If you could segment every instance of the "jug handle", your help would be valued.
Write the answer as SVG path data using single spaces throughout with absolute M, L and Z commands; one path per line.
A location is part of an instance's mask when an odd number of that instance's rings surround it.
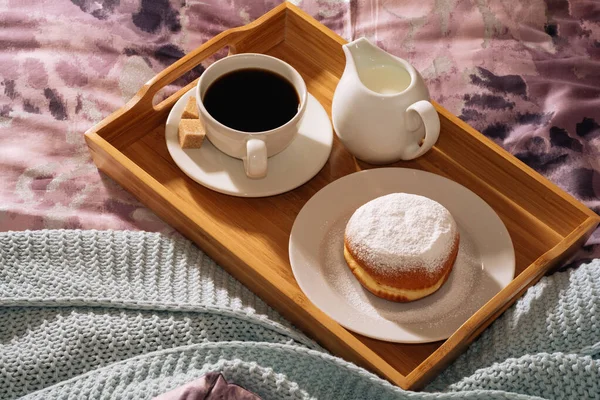
M 420 126 L 419 119 L 421 119 L 425 128 L 425 136 L 422 145 L 417 147 L 416 151 L 411 154 L 405 154 L 404 160 L 408 160 L 416 158 L 422 155 L 430 149 L 436 142 L 439 136 L 440 130 L 440 122 L 438 114 L 435 108 L 429 101 L 421 100 L 408 107 L 406 111 L 406 126 L 409 130 L 414 131 Z M 410 110 L 415 112 L 419 115 L 410 115 Z

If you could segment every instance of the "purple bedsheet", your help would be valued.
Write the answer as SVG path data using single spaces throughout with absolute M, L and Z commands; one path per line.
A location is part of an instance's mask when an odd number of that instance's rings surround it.
M 65 0 L 46 2 L 27 0 L 0 0 L 0 227 L 1 231 L 50 228 L 173 230 L 111 180 L 97 172 L 81 134 L 130 99 L 143 83 L 175 60 L 226 28 L 248 23 L 276 5 L 276 1 Z M 600 3 L 588 1 L 544 0 L 499 1 L 425 0 L 369 1 L 313 0 L 296 3 L 347 40 L 365 35 L 385 49 L 412 62 L 426 78 L 433 98 L 598 213 L 600 204 Z M 595 235 L 579 256 L 580 260 L 600 255 L 600 235 Z

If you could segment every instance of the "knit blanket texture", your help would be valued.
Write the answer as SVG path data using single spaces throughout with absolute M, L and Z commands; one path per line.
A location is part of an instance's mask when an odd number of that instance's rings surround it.
M 219 372 L 231 383 L 242 386 L 264 399 L 564 399 L 600 399 L 600 260 L 544 278 L 498 319 L 463 355 L 421 393 L 404 391 L 365 370 L 327 353 L 314 341 L 306 337 L 187 240 L 152 233 L 117 231 L 46 230 L 0 233 L 0 399 L 150 399 L 212 372 Z

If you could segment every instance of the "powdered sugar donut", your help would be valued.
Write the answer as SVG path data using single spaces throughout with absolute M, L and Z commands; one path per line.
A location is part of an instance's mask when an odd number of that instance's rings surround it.
M 410 302 L 427 296 L 438 290 L 448 278 L 457 256 L 460 238 L 456 223 L 448 210 L 440 204 L 426 197 L 403 193 L 395 193 L 374 199 L 357 209 L 350 219 L 346 227 L 344 241 L 344 254 L 347 264 L 361 284 L 376 296 L 399 302 Z

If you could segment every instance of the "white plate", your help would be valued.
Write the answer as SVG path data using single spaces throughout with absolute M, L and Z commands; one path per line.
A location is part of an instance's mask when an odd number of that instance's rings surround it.
M 181 97 L 172 108 L 167 120 L 165 134 L 168 151 L 178 167 L 192 179 L 200 184 L 218 192 L 236 196 L 249 197 L 261 197 L 279 194 L 293 189 L 305 183 L 317 174 L 329 158 L 333 141 L 333 133 L 330 121 L 326 112 L 317 100 L 309 93 L 307 108 L 299 129 L 298 137 L 282 152 L 268 159 L 268 173 L 265 178 L 255 180 L 247 178 L 242 161 L 228 156 L 217 149 L 206 139 L 200 149 L 182 149 L 178 142 L 178 126 L 182 112 L 188 99 L 194 93 L 193 89 Z
M 290 261 L 294 275 L 301 289 L 317 307 L 346 328 L 369 337 L 391 342 L 410 343 L 423 343 L 446 339 L 486 302 L 513 280 L 515 269 L 514 247 L 506 227 L 490 206 L 468 189 L 446 178 L 423 171 L 399 168 L 381 168 L 354 173 L 333 182 L 321 190 L 308 201 L 298 215 L 292 229 L 289 245 Z M 409 303 L 396 303 L 376 297 L 362 287 L 347 267 L 343 255 L 343 236 L 347 221 L 358 207 L 375 198 L 395 192 L 413 193 L 428 197 L 442 204 L 451 212 L 459 227 L 461 240 L 458 257 L 448 281 L 434 295 Z

